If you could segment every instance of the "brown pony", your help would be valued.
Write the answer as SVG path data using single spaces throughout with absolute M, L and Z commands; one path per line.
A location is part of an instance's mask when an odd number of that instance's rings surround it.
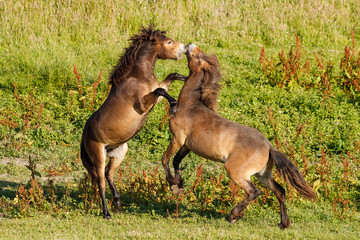
M 248 204 L 260 195 L 260 191 L 250 179 L 253 174 L 268 188 L 274 192 L 281 206 L 281 228 L 286 228 L 290 225 L 285 202 L 285 190 L 272 178 L 272 171 L 274 164 L 277 168 L 280 175 L 302 195 L 311 199 L 317 196 L 301 175 L 297 169 L 283 153 L 274 148 L 268 139 L 256 129 L 227 120 L 216 113 L 216 100 L 220 86 L 219 83 L 221 75 L 218 68 L 219 62 L 215 55 L 207 56 L 195 44 L 188 44 L 186 52 L 190 74 L 181 91 L 178 99 L 176 116 L 170 119 L 170 127 L 173 137 L 167 149 L 162 158 L 167 180 L 172 190 L 176 194 L 183 190 L 183 181 L 180 176 L 179 165 L 182 159 L 191 151 L 205 158 L 224 163 L 227 174 L 248 194 L 243 201 L 233 208 L 228 220 L 231 224 L 243 216 Z M 176 152 L 173 162 L 176 177 L 172 176 L 169 167 L 169 160 Z
M 106 100 L 100 108 L 90 116 L 85 125 L 81 142 L 81 157 L 83 164 L 91 176 L 93 181 L 97 182 L 103 206 L 103 210 L 104 218 L 110 219 L 110 215 L 106 203 L 105 191 L 106 187 L 105 179 L 108 181 L 113 197 L 116 212 L 120 212 L 120 197 L 113 180 L 115 170 L 118 168 L 127 153 L 128 147 L 126 142 L 134 136 L 140 129 L 143 125 L 146 117 L 155 104 L 161 100 L 158 96 L 163 96 L 169 101 L 172 108 L 172 115 L 176 110 L 176 100 L 169 96 L 166 92 L 173 80 L 186 80 L 185 76 L 175 73 L 170 74 L 159 84 L 154 74 L 154 70 L 155 64 L 158 59 L 180 59 L 185 50 L 184 45 L 174 41 L 164 35 L 165 31 L 155 30 L 151 27 L 141 28 L 139 35 L 134 35 L 131 39 L 131 45 L 127 48 L 112 72 L 110 76 L 109 82 L 112 86 L 109 95 Z M 106 157 L 110 158 L 108 165 L 106 167 Z

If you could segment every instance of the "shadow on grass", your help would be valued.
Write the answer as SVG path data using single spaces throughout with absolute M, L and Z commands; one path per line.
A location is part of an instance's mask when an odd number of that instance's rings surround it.
M 14 200 L 20 191 L 22 185 L 26 191 L 21 192 L 21 199 L 26 199 L 32 201 L 38 200 L 36 201 L 46 202 L 52 205 L 53 209 L 57 211 L 62 209 L 68 211 L 84 210 L 90 214 L 99 215 L 98 209 L 101 212 L 100 198 L 93 187 L 82 183 L 83 179 L 72 184 L 62 183 L 55 183 L 50 180 L 34 186 L 30 182 L 25 185 L 9 181 L 0 181 L 0 195 L 7 200 L 8 204 L 12 205 Z M 209 218 L 213 218 L 220 219 L 225 217 L 225 215 L 215 210 L 215 206 L 211 209 L 201 209 L 201 207 L 174 199 L 168 198 L 164 201 L 160 201 L 154 197 L 153 199 L 147 195 L 143 196 L 136 192 L 132 192 L 128 190 L 124 192 L 120 192 L 120 198 L 122 206 L 122 211 L 132 214 L 143 215 L 149 215 L 160 216 L 164 218 L 182 218 L 198 216 Z M 106 196 L 109 204 L 109 208 L 111 208 L 112 196 L 108 188 Z M 41 196 L 34 197 L 35 191 L 42 192 Z M 88 205 L 85 204 L 85 198 L 88 204 L 91 200 L 92 204 Z M 34 202 L 29 205 L 32 206 L 38 204 Z M 43 211 L 38 207 L 36 211 Z M 48 212 L 48 208 L 43 210 Z
M 198 216 L 209 218 L 222 219 L 227 217 L 226 214 L 220 213 L 214 209 L 202 209 L 198 207 L 190 205 L 184 202 L 176 202 L 175 200 L 171 201 L 160 202 L 144 201 L 135 201 L 129 198 L 129 194 L 125 194 L 121 196 L 122 204 L 122 211 L 132 214 L 151 214 L 159 216 L 166 218 L 170 217 L 171 218 L 185 218 L 189 217 Z
M 20 184 L 15 182 L 7 181 L 2 180 L 1 182 L 0 180 L 0 196 L 4 196 L 4 197 L 12 199 L 15 198 L 18 187 L 19 189 Z

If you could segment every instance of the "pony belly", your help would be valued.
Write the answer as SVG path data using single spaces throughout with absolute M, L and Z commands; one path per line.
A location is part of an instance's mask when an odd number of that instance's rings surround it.
M 204 144 L 204 142 L 199 144 L 194 144 L 194 142 L 192 141 L 188 141 L 188 138 L 187 141 L 185 143 L 186 147 L 187 147 L 193 152 L 201 157 L 214 161 L 225 163 L 225 162 L 227 158 L 226 154 L 222 153 L 221 149 L 218 148 L 217 144 Z
M 226 157 L 222 155 L 216 154 L 209 154 L 209 152 L 206 153 L 206 154 L 203 152 L 199 152 L 191 150 L 195 153 L 201 157 L 214 161 L 224 163 L 226 162 Z
M 126 142 L 134 136 L 140 130 L 143 125 L 145 121 L 145 117 L 135 117 L 130 115 L 130 116 L 126 118 L 126 117 L 122 116 L 108 124 L 103 124 L 101 131 L 101 137 L 106 144 L 109 145 L 119 145 L 125 142 Z

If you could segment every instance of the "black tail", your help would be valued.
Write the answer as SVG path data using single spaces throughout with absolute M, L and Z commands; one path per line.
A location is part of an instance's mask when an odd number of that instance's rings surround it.
M 274 148 L 270 148 L 270 159 L 274 160 L 276 167 L 278 170 L 279 174 L 285 181 L 289 183 L 303 196 L 310 199 L 316 199 L 316 194 L 314 190 L 310 187 L 293 163 L 286 157 L 286 155 L 279 151 Z
M 85 168 L 86 168 L 90 175 L 93 180 L 96 180 L 97 178 L 96 170 L 92 163 L 91 162 L 89 157 L 87 153 L 82 139 L 81 141 L 81 146 L 80 153 L 82 161 L 83 164 Z

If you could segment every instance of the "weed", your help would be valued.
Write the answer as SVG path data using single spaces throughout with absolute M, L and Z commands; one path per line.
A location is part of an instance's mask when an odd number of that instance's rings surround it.
M 307 58 L 304 64 L 301 67 L 301 51 L 302 45 L 299 37 L 296 35 L 295 47 L 292 46 L 287 54 L 282 49 L 278 54 L 279 59 L 278 61 L 273 58 L 268 58 L 266 54 L 264 45 L 261 49 L 259 61 L 262 70 L 265 75 L 266 79 L 271 85 L 281 87 L 285 86 L 288 88 L 295 84 L 305 87 L 306 89 L 313 88 L 318 88 L 323 95 L 323 102 L 333 95 L 332 88 L 332 84 L 334 83 L 340 86 L 353 100 L 357 100 L 359 98 L 360 88 L 360 52 L 356 53 L 355 46 L 355 40 L 354 31 L 351 32 L 352 46 L 347 45 L 344 50 L 344 56 L 341 58 L 340 65 L 341 74 L 337 77 L 334 73 L 334 65 L 330 60 L 325 64 L 323 58 L 318 56 L 315 51 L 314 54 L 316 61 L 316 67 L 311 66 L 312 62 Z
M 320 80 L 318 83 L 319 87 L 321 92 L 323 92 L 323 102 L 325 102 L 325 100 L 331 96 L 332 92 L 331 83 L 334 77 L 333 76 L 333 70 L 334 66 L 333 65 L 330 61 L 328 61 L 325 66 L 323 58 L 319 58 L 315 52 L 314 54 L 316 59 L 318 63 L 319 64 L 317 64 L 320 70 Z
M 30 170 L 31 173 L 31 177 L 30 181 L 35 181 L 35 176 L 38 175 L 38 176 L 40 175 L 36 170 L 36 162 L 33 160 L 32 159 L 30 155 L 29 154 L 29 158 L 28 165 L 25 166 Z
M 360 95 L 360 51 L 356 54 L 355 47 L 355 41 L 354 30 L 352 30 L 351 36 L 352 42 L 352 46 L 347 45 L 344 50 L 344 55 L 342 59 L 340 64 L 341 72 L 342 76 L 338 78 L 338 83 L 350 96 L 353 100 L 358 100 Z
M 347 196 L 349 191 L 349 160 L 347 155 L 345 159 L 341 155 L 341 159 L 343 166 L 343 172 L 341 181 L 340 186 L 340 191 L 337 195 L 333 200 L 332 202 L 333 210 L 334 215 L 340 219 L 349 218 L 351 219 L 354 215 L 357 207 L 356 202 L 355 202 Z
M 301 65 L 301 52 L 302 44 L 300 40 L 299 36 L 296 35 L 295 42 L 296 40 L 295 46 L 296 47 L 292 46 L 286 55 L 283 49 L 278 53 L 279 61 L 271 60 L 266 56 L 265 48 L 264 45 L 261 49 L 259 60 L 260 65 L 266 76 L 271 85 L 282 87 L 288 87 L 292 84 L 296 83 L 301 82 L 303 77 L 309 72 L 309 59 L 306 59 L 305 63 Z
M 92 111 L 99 107 L 99 104 L 102 103 L 109 93 L 110 91 L 110 84 L 108 90 L 106 95 L 104 95 L 100 100 L 97 94 L 97 88 L 100 83 L 102 79 L 102 70 L 100 70 L 99 76 L 97 80 L 92 84 L 91 91 L 85 91 L 85 88 L 86 89 L 81 80 L 81 76 L 76 67 L 74 63 L 73 65 L 73 69 L 77 82 L 77 89 L 80 96 L 78 97 L 79 105 L 80 108 L 85 108 Z M 71 97 L 71 101 L 70 103 L 71 109 L 73 109 L 74 99 L 74 95 L 77 91 L 71 90 L 69 92 Z

